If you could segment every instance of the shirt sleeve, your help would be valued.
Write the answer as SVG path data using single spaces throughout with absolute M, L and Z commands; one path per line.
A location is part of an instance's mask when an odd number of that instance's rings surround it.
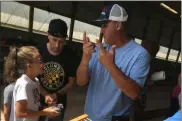
M 16 92 L 15 97 L 16 101 L 24 100 L 28 100 L 27 92 L 28 94 L 27 89 L 27 85 L 19 85 L 16 90 L 18 91 Z
M 136 60 L 136 61 L 133 65 L 131 69 L 130 76 L 130 78 L 134 80 L 142 87 L 143 87 L 146 80 L 147 76 L 149 72 L 150 66 L 150 58 L 148 53 L 146 52 L 142 53 L 141 53 Z
M 13 93 L 13 89 L 9 88 L 9 86 L 7 86 L 4 90 L 4 104 L 12 105 L 11 104 Z

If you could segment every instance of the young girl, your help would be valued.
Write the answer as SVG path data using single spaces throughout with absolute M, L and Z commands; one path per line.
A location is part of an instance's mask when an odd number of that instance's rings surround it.
M 10 121 L 38 121 L 40 116 L 46 115 L 51 116 L 56 116 L 60 114 L 56 111 L 55 111 L 54 107 L 50 107 L 42 110 L 43 111 L 39 111 L 40 103 L 40 92 L 39 83 L 36 79 L 36 76 L 42 72 L 43 70 L 43 64 L 40 55 L 38 51 L 35 47 L 29 46 L 25 46 L 18 49 L 12 49 L 12 54 L 10 58 L 16 63 L 11 65 L 15 67 L 14 73 L 23 73 L 19 79 L 17 80 L 14 88 L 13 95 L 11 110 Z

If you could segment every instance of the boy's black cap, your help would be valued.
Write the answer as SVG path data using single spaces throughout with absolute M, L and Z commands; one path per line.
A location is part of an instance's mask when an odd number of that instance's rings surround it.
M 68 28 L 66 22 L 62 21 L 64 20 L 58 19 L 54 19 L 50 21 L 48 32 L 49 34 L 55 37 L 61 37 L 62 38 L 63 37 L 67 37 L 67 30 Z

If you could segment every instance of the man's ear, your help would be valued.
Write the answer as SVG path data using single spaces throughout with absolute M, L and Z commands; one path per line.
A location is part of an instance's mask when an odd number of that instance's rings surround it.
M 50 38 L 50 34 L 48 32 L 47 34 L 48 40 Z
M 47 31 L 47 35 L 49 39 L 50 35 Z
M 117 22 L 116 24 L 116 28 L 117 30 L 121 30 L 123 27 L 121 22 Z
M 51 41 L 51 36 L 48 32 L 47 35 L 48 39 L 47 41 L 48 43 L 50 39 Z

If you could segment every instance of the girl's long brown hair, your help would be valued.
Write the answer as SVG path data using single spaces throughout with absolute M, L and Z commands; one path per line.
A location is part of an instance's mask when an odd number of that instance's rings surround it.
M 9 54 L 5 61 L 4 68 L 4 80 L 8 82 L 8 83 L 12 83 L 16 81 L 20 76 L 25 71 L 27 62 L 29 62 L 34 59 L 35 53 L 34 55 L 36 48 L 32 46 L 24 46 L 20 48 L 17 48 L 15 47 L 11 49 Z

